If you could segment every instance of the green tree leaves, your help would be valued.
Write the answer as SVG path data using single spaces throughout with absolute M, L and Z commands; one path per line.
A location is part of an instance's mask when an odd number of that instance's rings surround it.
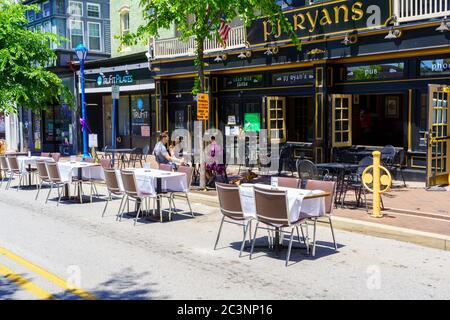
M 38 10 L 37 6 L 27 6 L 14 3 L 10 0 L 0 0 L 0 111 L 16 112 L 18 107 L 22 106 L 36 111 L 43 109 L 50 104 L 65 103 L 73 107 L 74 100 L 70 90 L 64 86 L 60 78 L 46 68 L 56 59 L 56 55 L 50 47 L 50 43 L 60 44 L 64 39 L 52 33 L 47 33 L 40 31 L 34 32 L 26 28 L 27 22 L 25 15 L 27 10 Z

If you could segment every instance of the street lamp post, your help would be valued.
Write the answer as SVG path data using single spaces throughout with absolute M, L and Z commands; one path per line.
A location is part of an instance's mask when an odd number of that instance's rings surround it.
M 82 159 L 89 158 L 91 157 L 88 151 L 88 141 L 87 128 L 86 115 L 85 92 L 84 66 L 84 62 L 88 53 L 88 49 L 82 44 L 79 44 L 75 49 L 75 51 L 80 63 L 80 73 L 81 95 L 81 103 L 82 113 L 81 124 L 83 132 L 83 152 Z

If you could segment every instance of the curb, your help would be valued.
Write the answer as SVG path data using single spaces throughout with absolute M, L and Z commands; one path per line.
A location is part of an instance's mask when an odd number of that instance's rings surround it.
M 450 236 L 420 231 L 399 227 L 384 225 L 372 222 L 363 221 L 340 217 L 333 215 L 333 227 L 343 230 L 352 232 L 356 232 L 367 235 L 379 237 L 412 243 L 427 247 L 450 251 Z M 190 193 L 189 197 L 193 201 L 199 202 L 206 205 L 214 207 L 219 207 L 218 199 L 209 195 L 204 195 L 196 193 Z M 325 225 L 326 223 L 318 220 L 318 222 Z

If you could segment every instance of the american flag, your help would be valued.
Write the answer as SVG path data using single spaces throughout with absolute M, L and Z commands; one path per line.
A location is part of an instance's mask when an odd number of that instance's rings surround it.
M 229 30 L 230 32 L 231 28 L 228 24 L 227 25 L 224 19 L 220 19 L 220 26 L 218 31 L 222 44 L 223 48 L 226 48 L 226 44 L 228 39 Z

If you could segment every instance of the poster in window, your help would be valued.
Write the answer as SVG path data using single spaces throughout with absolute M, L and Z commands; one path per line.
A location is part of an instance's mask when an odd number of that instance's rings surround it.
M 177 110 L 179 111 L 175 111 L 175 129 L 183 129 L 185 124 L 184 118 L 184 114 L 185 114 L 184 110 Z
M 141 126 L 141 136 L 144 137 L 150 137 L 150 126 Z
M 399 97 L 397 96 L 390 96 L 386 97 L 386 104 L 385 117 L 387 118 L 394 119 L 398 119 L 399 117 Z
M 247 132 L 260 132 L 260 113 L 245 113 L 244 116 L 244 131 Z

